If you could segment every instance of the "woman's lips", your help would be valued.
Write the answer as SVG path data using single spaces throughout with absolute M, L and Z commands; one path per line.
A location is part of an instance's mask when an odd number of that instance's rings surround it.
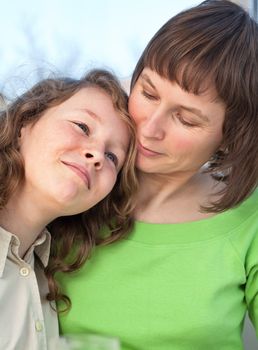
M 68 162 L 62 161 L 62 163 L 69 167 L 72 171 L 76 173 L 84 182 L 86 185 L 89 190 L 90 188 L 90 177 L 88 172 L 87 169 L 80 165 L 72 162 Z
M 149 149 L 145 147 L 140 143 L 138 143 L 138 147 L 137 148 L 139 153 L 140 153 L 147 157 L 151 157 L 158 156 L 162 155 L 162 153 L 156 152 Z

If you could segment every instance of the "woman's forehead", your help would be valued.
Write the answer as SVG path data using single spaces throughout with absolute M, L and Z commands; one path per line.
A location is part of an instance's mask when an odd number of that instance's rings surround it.
M 192 93 L 198 96 L 206 96 L 210 98 L 210 102 L 222 103 L 224 104 L 223 100 L 219 96 L 214 82 L 211 77 L 207 77 L 202 81 L 201 86 L 198 86 L 198 89 L 194 88 L 194 84 L 191 84 L 191 86 L 188 86 L 183 75 L 182 71 L 178 73 L 179 74 L 172 78 L 170 76 L 161 74 L 155 70 L 153 70 L 149 67 L 145 67 L 142 71 L 139 77 L 140 81 L 144 82 L 148 84 L 154 88 L 158 88 L 159 82 L 164 82 L 174 84 L 178 84 L 185 92 Z

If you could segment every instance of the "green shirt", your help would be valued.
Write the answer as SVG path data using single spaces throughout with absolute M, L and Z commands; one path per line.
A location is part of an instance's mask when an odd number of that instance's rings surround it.
M 61 333 L 79 333 L 88 332 L 120 337 L 122 350 L 243 350 L 241 335 L 244 317 L 247 310 L 258 334 L 258 190 L 244 203 L 238 207 L 205 220 L 175 224 L 153 224 L 136 222 L 133 232 L 125 239 L 108 246 L 97 248 L 90 259 L 79 272 L 63 276 L 59 279 L 72 302 L 72 310 L 60 318 Z

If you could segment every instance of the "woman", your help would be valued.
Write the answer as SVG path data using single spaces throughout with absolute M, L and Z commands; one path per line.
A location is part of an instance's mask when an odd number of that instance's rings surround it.
M 0 122 L 0 159 L 1 163 L 0 228 L 0 295 L 1 305 L 0 328 L 0 348 L 5 350 L 54 349 L 58 338 L 57 314 L 50 302 L 61 299 L 68 300 L 59 290 L 54 278 L 55 271 L 72 271 L 77 269 L 87 257 L 98 238 L 98 230 L 101 225 L 106 224 L 113 228 L 113 235 L 106 239 L 113 240 L 124 232 L 124 227 L 130 227 L 132 221 L 129 216 L 132 205 L 132 196 L 135 189 L 135 178 L 133 169 L 135 153 L 135 142 L 133 125 L 127 113 L 127 97 L 114 76 L 106 71 L 96 70 L 90 72 L 80 80 L 64 79 L 48 79 L 40 82 L 22 96 L 8 106 L 7 111 L 1 113 Z M 53 247 L 45 277 L 44 270 L 49 260 L 50 236 Z M 74 256 L 68 263 L 65 259 L 73 246 Z M 80 239 L 80 246 L 75 249 Z
M 72 309 L 65 315 L 60 317 L 61 332 L 66 333 L 91 332 L 120 337 L 122 350 L 193 350 L 233 350 L 242 349 L 241 332 L 247 309 L 258 334 L 258 193 L 254 191 L 257 185 L 258 161 L 257 135 L 258 131 L 258 26 L 243 9 L 228 1 L 211 0 L 185 11 L 170 19 L 153 37 L 140 58 L 133 75 L 129 103 L 129 111 L 137 125 L 138 150 L 137 165 L 140 184 L 134 216 L 136 220 L 134 228 L 126 238 L 112 245 L 98 248 L 90 260 L 77 274 L 63 277 L 62 283 L 72 302 Z

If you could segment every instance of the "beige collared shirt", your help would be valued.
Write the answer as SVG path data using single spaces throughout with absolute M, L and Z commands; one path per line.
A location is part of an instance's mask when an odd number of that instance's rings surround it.
M 0 350 L 50 350 L 55 349 L 58 337 L 58 328 L 57 315 L 55 311 L 51 309 L 49 302 L 45 299 L 48 289 L 48 285 L 42 269 L 37 262 L 36 254 L 45 267 L 48 263 L 50 248 L 50 234 L 45 230 L 30 248 L 23 259 L 18 256 L 19 240 L 16 236 L 6 231 L 0 227 Z

